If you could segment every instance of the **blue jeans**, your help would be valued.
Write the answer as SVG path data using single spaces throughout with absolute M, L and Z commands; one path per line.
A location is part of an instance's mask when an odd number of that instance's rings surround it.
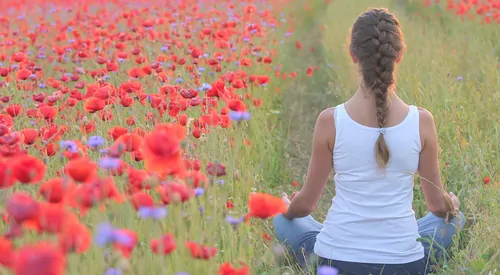
M 459 215 L 446 223 L 444 219 L 436 216 L 430 213 L 417 221 L 420 235 L 423 240 L 422 244 L 424 248 L 425 254 L 424 258 L 418 261 L 404 264 L 389 264 L 385 265 L 379 264 L 361 263 L 347 262 L 321 258 L 320 256 L 316 266 L 326 265 L 333 266 L 339 270 L 340 274 L 357 275 L 374 274 L 372 275 L 389 274 L 401 274 L 422 275 L 430 272 L 430 266 L 434 265 L 438 259 L 443 256 L 443 249 L 448 249 L 452 243 L 452 237 L 457 234 L 457 230 L 462 229 L 465 223 L 465 216 L 460 211 Z M 323 227 L 323 225 L 310 216 L 296 219 L 290 220 L 281 215 L 277 215 L 273 221 L 276 235 L 279 241 L 286 246 L 291 255 L 296 259 L 301 266 L 305 267 L 314 253 L 314 246 L 316 241 L 316 237 Z

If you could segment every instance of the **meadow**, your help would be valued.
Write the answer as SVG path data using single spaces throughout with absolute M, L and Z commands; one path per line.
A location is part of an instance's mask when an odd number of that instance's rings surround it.
M 314 123 L 322 109 L 344 102 L 356 89 L 357 75 L 347 53 L 348 31 L 356 16 L 371 6 L 383 6 L 395 13 L 401 23 L 408 48 L 398 71 L 397 93 L 407 102 L 431 110 L 436 120 L 440 143 L 443 184 L 460 197 L 468 222 L 450 252 L 451 257 L 434 274 L 500 274 L 500 185 L 499 181 L 500 99 L 500 4 L 496 1 L 448 1 L 375 0 L 177 1 L 36 1 L 1 1 L 0 6 L 0 148 L 1 228 L 0 249 L 0 274 L 47 275 L 78 274 L 301 274 L 276 242 L 269 218 L 283 210 L 279 194 L 299 190 L 306 172 Z M 322 221 L 335 191 L 331 181 L 314 216 Z M 419 218 L 427 211 L 416 175 L 414 208 Z M 488 5 L 489 9 L 478 14 L 477 9 Z

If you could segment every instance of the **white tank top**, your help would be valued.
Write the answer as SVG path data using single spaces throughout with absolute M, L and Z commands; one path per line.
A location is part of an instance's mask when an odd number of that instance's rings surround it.
M 392 127 L 384 128 L 384 136 L 390 151 L 390 158 L 384 173 L 377 171 L 374 147 L 380 132 L 379 128 L 370 127 L 359 124 L 349 117 L 343 103 L 335 108 L 335 118 L 336 136 L 333 157 L 336 192 L 322 229 L 317 238 L 314 249 L 315 254 L 324 258 L 342 261 L 365 263 L 392 264 L 408 263 L 424 258 L 423 246 L 417 240 L 419 236 L 415 214 L 412 208 L 414 176 L 418 168 L 421 145 L 419 129 L 419 114 L 417 106 L 411 106 L 404 121 Z

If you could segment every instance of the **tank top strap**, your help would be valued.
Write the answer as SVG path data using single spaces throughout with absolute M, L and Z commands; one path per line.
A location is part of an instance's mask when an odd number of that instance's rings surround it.
M 409 110 L 408 119 L 411 121 L 412 127 L 416 127 L 416 129 L 419 129 L 419 114 L 418 107 L 414 105 L 410 105 L 409 108 L 410 108 Z
M 346 111 L 344 104 L 344 103 L 340 104 L 335 107 L 334 117 L 335 127 L 340 127 L 340 122 L 345 119 L 347 114 Z

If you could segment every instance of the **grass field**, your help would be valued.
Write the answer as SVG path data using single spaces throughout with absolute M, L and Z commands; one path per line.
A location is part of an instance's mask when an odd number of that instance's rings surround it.
M 76 17 L 76 12 L 99 17 L 81 19 L 70 27 L 84 37 L 93 39 L 107 30 L 111 35 L 92 46 L 110 50 L 104 56 L 118 65 L 118 70 L 98 79 L 87 73 L 103 66 L 95 62 L 102 54 L 83 47 L 74 49 L 90 54 L 89 59 L 61 62 L 31 57 L 43 70 L 32 79 L 16 81 L 16 72 L 30 62 L 22 62 L 5 78 L 0 78 L 0 97 L 8 96 L 11 100 L 3 103 L 0 114 L 7 114 L 9 105 L 23 106 L 5 137 L 27 128 L 38 130 L 34 145 L 19 144 L 32 156 L 43 161 L 46 172 L 37 184 L 16 184 L 8 189 L 2 181 L 2 202 L 17 192 L 25 191 L 41 202 L 39 184 L 56 177 L 67 177 L 63 171 L 69 160 L 60 147 L 52 157 L 47 154 L 49 143 L 57 147 L 64 140 L 79 141 L 87 150 L 85 154 L 96 163 L 103 157 L 99 150 L 87 149 L 91 135 L 105 137 L 105 148 L 117 143 L 107 133 L 115 126 L 142 130 L 149 135 L 159 123 L 176 123 L 182 113 L 187 115 L 186 136 L 181 142 L 184 159 L 200 161 L 207 183 L 202 194 L 183 203 L 169 203 L 167 216 L 161 220 L 141 219 L 131 204 L 133 194 L 127 192 L 130 176 L 126 173 L 113 177 L 117 187 L 127 200 L 121 203 L 106 199 L 81 216 L 78 206 L 71 210 L 88 229 L 92 238 L 99 234 L 98 225 L 107 221 L 117 228 L 125 228 L 137 233 L 137 243 L 131 247 L 132 253 L 128 258 L 111 246 L 98 247 L 94 243 L 79 253 L 66 253 L 66 273 L 20 273 L 31 275 L 83 274 L 102 274 L 111 268 L 119 269 L 124 274 L 174 274 L 184 272 L 194 274 L 301 274 L 279 249 L 274 238 L 270 222 L 254 218 L 237 226 L 227 223 L 226 216 L 240 218 L 249 212 L 248 200 L 250 192 L 263 192 L 278 196 L 283 192 L 297 191 L 306 173 L 314 122 L 322 109 L 344 102 L 355 90 L 359 81 L 347 53 L 348 30 L 358 14 L 372 6 L 388 7 L 400 19 L 408 49 L 398 71 L 397 93 L 408 103 L 424 107 L 432 112 L 436 120 L 440 143 L 443 184 L 460 197 L 468 223 L 452 249 L 453 258 L 442 267 L 437 274 L 500 274 L 500 189 L 498 174 L 500 167 L 500 114 L 498 110 L 500 98 L 500 29 L 498 24 L 487 25 L 464 20 L 442 8 L 421 6 L 420 1 L 380 0 L 316 0 L 253 2 L 258 13 L 268 10 L 270 15 L 260 16 L 245 8 L 252 4 L 241 2 L 232 11 L 224 0 L 202 5 L 196 13 L 181 8 L 175 17 L 169 7 L 138 1 L 138 5 L 120 5 L 120 0 L 104 5 L 92 0 L 88 8 L 75 3 L 72 10 L 59 9 L 46 19 L 48 32 L 38 38 L 37 43 L 28 45 L 25 51 L 34 53 L 43 45 L 51 49 L 64 45 L 71 35 L 56 43 L 51 43 L 69 27 L 57 21 Z M 157 91 L 164 85 L 179 85 L 184 88 L 195 88 L 204 83 L 213 84 L 221 78 L 231 90 L 232 98 L 241 101 L 252 115 L 249 121 L 233 122 L 229 128 L 219 122 L 205 127 L 201 123 L 213 124 L 212 117 L 201 120 L 208 108 L 195 105 L 175 114 L 159 115 L 159 110 L 140 100 L 148 95 L 168 104 L 181 102 Z M 142 83 L 143 91 L 134 98 L 134 105 L 126 108 L 109 101 L 105 107 L 115 118 L 103 121 L 103 112 L 86 112 L 83 108 L 84 98 L 71 108 L 67 104 L 71 93 L 53 94 L 56 90 L 73 89 L 77 81 L 62 83 L 60 87 L 39 88 L 15 85 L 47 82 L 48 78 L 61 78 L 65 72 L 73 72 L 82 66 L 87 72 L 80 75 L 80 81 L 118 86 L 129 80 Z M 219 12 L 209 15 L 220 21 L 227 22 L 231 14 L 243 21 L 238 24 L 231 42 L 235 48 L 217 48 L 215 40 L 198 37 L 203 27 L 225 29 L 200 20 L 189 32 L 156 20 L 154 30 L 169 32 L 175 39 L 149 38 L 151 28 L 144 20 L 166 18 L 176 24 L 191 22 L 185 16 L 206 15 L 210 7 Z M 21 45 L 11 46 L 7 41 L 28 42 L 28 33 L 38 22 L 41 11 L 23 2 L 16 11 L 0 15 L 10 20 L 9 32 L 20 31 L 24 36 L 2 36 L 2 67 L 12 66 L 14 53 L 21 51 Z M 27 229 L 24 236 L 0 240 L 0 255 L 19 255 L 6 248 L 7 242 L 19 249 L 44 240 L 60 245 L 61 232 L 35 232 Z M 124 41 L 127 53 L 138 47 L 148 61 L 141 65 L 129 60 L 120 62 L 113 46 L 119 38 L 120 29 L 129 34 L 144 34 L 141 39 Z M 38 109 L 31 97 L 40 92 L 56 97 L 54 106 L 59 108 L 54 120 L 28 116 L 27 109 Z M 170 232 L 175 236 L 176 249 L 166 256 L 151 253 L 150 240 Z M 249 75 L 267 75 L 272 80 L 266 85 L 252 84 L 248 76 L 241 77 L 249 86 L 241 89 L 227 79 L 234 71 L 243 71 Z M 129 69 L 154 64 L 161 54 L 167 56 L 161 62 L 165 75 L 158 72 L 136 78 L 130 78 Z M 206 260 L 193 258 L 193 252 L 184 245 L 187 240 L 218 249 L 216 255 Z M 33 251 L 34 258 L 21 262 L 17 256 L 13 270 L 22 265 L 43 270 L 40 264 L 57 265 L 53 259 L 45 260 L 42 251 Z M 20 160 L 2 153 L 0 163 L 2 171 L 19 170 L 26 173 L 37 173 L 32 168 L 15 166 Z M 333 183 L 330 183 L 314 216 L 322 221 L 334 193 Z M 125 19 L 116 19 L 112 12 L 103 12 L 102 8 L 137 13 L 133 20 L 136 30 L 131 31 Z M 166 179 L 183 183 L 194 193 L 194 176 L 181 176 L 171 173 Z M 132 153 L 125 153 L 121 159 L 136 170 L 151 170 L 141 161 L 135 161 Z M 420 217 L 427 209 L 416 180 L 415 210 Z M 224 163 L 226 174 L 219 177 L 208 175 L 208 163 Z M 187 58 L 187 65 L 207 68 L 196 77 L 190 69 L 173 60 L 172 54 Z M 230 60 L 217 69 L 206 61 L 217 51 Z M 217 119 L 228 119 L 220 110 L 230 108 L 230 99 L 217 98 Z M 45 139 L 48 126 L 68 129 L 55 139 Z M 204 59 L 195 59 L 188 44 L 194 44 L 210 55 Z M 220 265 L 228 262 L 237 268 L 248 266 L 250 271 L 221 271 Z M 162 200 L 154 187 L 145 191 L 160 205 Z M 14 226 L 6 217 L 0 226 L 3 233 Z M 258 24 L 263 31 L 248 31 L 249 23 Z M 271 65 L 257 60 L 262 56 L 272 57 Z M 241 58 L 251 59 L 252 65 L 241 67 Z M 99 178 L 104 178 L 109 172 L 101 167 L 98 171 Z M 179 201 L 180 192 L 168 198 L 172 201 Z M 59 56 L 49 50 L 46 55 L 57 60 Z M 134 117 L 135 125 L 128 124 L 126 118 Z M 190 37 L 174 35 L 179 30 L 181 34 L 190 33 Z M 88 130 L 92 120 L 96 125 L 92 132 Z M 12 272 L 12 268 L 0 269 L 5 274 Z M 3 212 L 12 214 L 7 207 L 2 206 Z M 0 257 L 0 264 L 6 265 L 5 257 Z M 246 50 L 261 47 L 262 52 Z M 177 70 L 171 68 L 170 63 L 177 63 Z M 206 89 L 199 97 L 208 97 Z M 76 200 L 69 192 L 67 200 Z M 312 67 L 312 77 L 305 74 Z M 192 131 L 203 132 L 199 138 Z M 56 1 L 61 8 L 68 4 Z M 87 88 L 78 91 L 84 96 Z M 19 19 L 21 14 L 30 20 Z M 151 184 L 159 184 L 153 177 Z M 157 81 L 164 76 L 168 81 Z

